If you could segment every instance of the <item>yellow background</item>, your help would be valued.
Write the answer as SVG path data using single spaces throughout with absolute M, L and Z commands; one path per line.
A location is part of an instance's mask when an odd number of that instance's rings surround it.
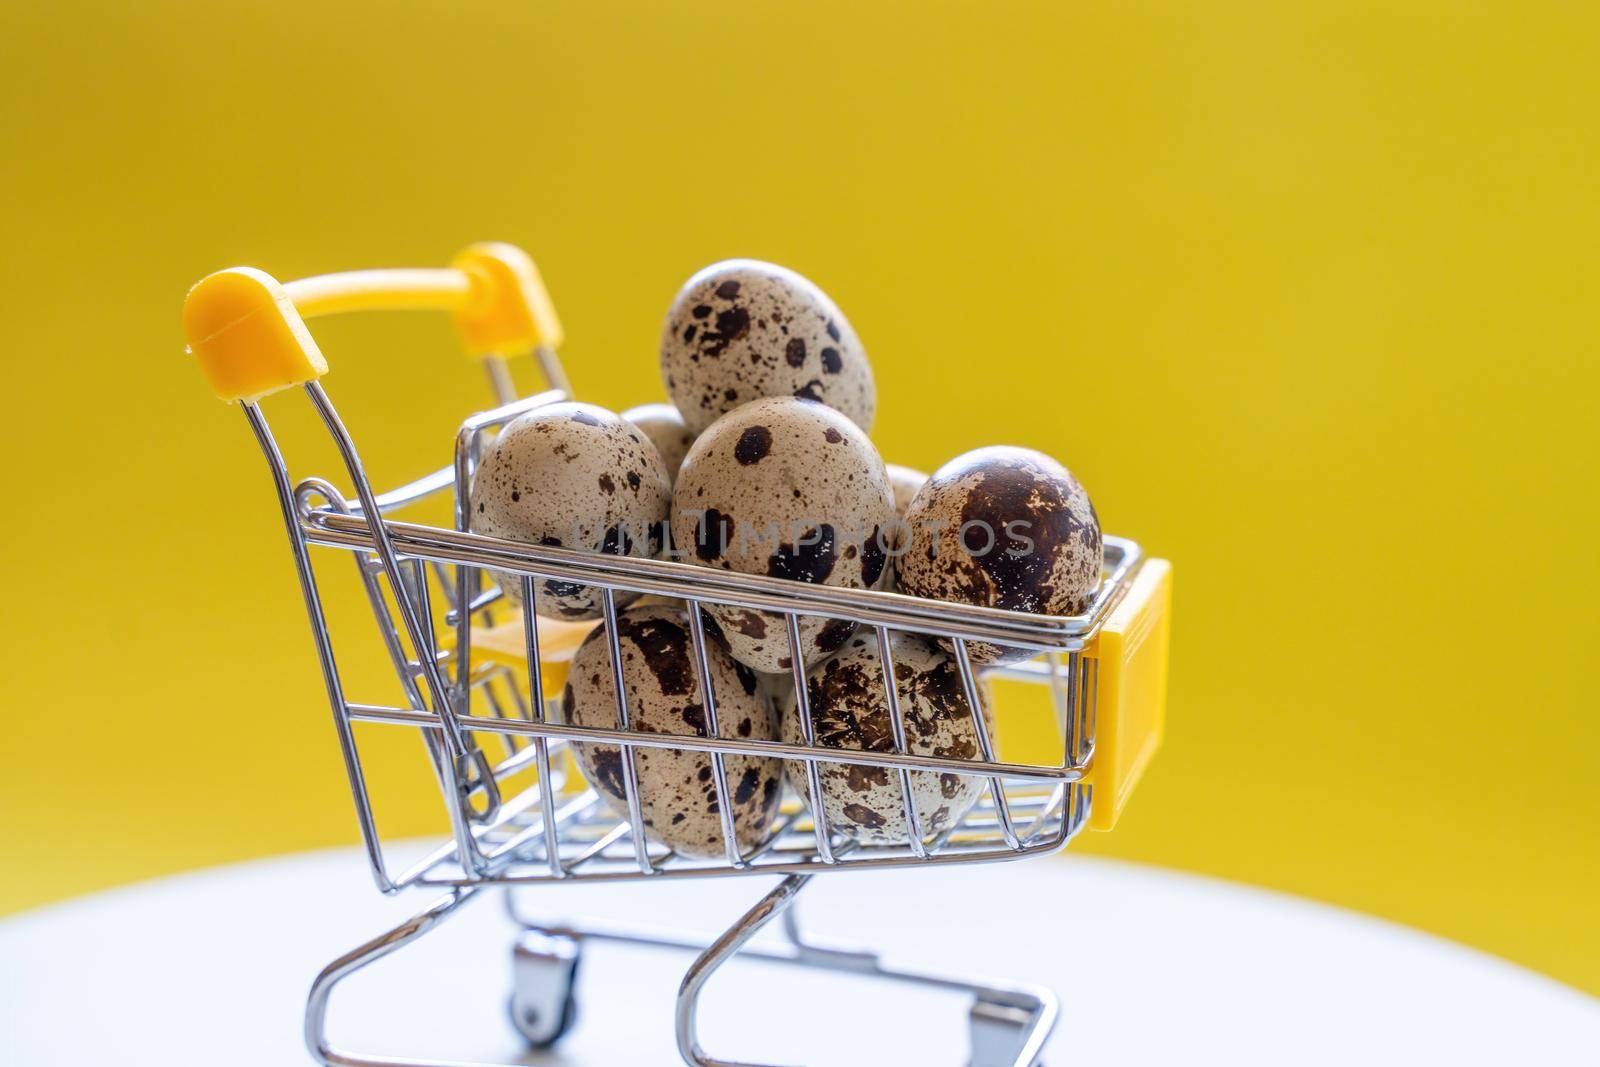
M 144 3 L 9 5 L 0 16 L 0 190 L 5 318 L 6 591 L 0 907 L 11 909 L 181 868 L 353 840 L 354 825 L 275 503 L 240 416 L 211 399 L 181 351 L 176 316 L 185 286 L 210 269 L 246 262 L 286 277 L 367 265 L 439 265 L 467 240 L 501 237 L 534 251 L 568 326 L 571 376 L 584 397 L 616 408 L 659 397 L 653 348 L 666 301 L 690 270 L 725 255 L 764 256 L 811 274 L 845 306 L 876 362 L 884 455 L 925 469 L 979 444 L 1011 441 L 1055 453 L 1085 480 L 1108 527 L 1179 563 L 1169 742 L 1117 832 L 1084 850 L 1219 874 L 1344 904 L 1459 939 L 1600 993 L 1600 722 L 1595 699 L 1597 288 L 1598 22 L 1588 4 L 1379 2 L 1009 5 L 724 3 L 674 11 L 644 4 Z M 320 325 L 332 392 L 384 482 L 441 464 L 455 420 L 487 399 L 441 319 L 419 316 Z M 425 787 L 385 813 L 386 831 L 417 829 L 434 803 Z M 289 445 L 311 445 L 315 428 L 292 396 L 273 407 Z M 418 762 L 409 739 L 377 742 L 380 767 Z

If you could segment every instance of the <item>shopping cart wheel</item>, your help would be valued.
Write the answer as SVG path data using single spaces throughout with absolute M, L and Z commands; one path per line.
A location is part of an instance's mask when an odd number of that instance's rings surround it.
M 975 999 L 969 1013 L 969 1029 L 971 1053 L 969 1067 L 1012 1067 L 1019 1062 L 1018 1057 L 1026 1054 L 1025 1046 L 1034 1030 L 1035 1011 L 1027 1007 L 985 999 L 981 996 Z M 1036 1057 L 1026 1060 L 1030 1067 L 1044 1067 Z
M 576 938 L 527 930 L 519 935 L 513 949 L 513 990 L 509 1005 L 512 1024 L 534 1049 L 553 1046 L 571 1028 L 576 1016 L 576 975 L 581 956 L 581 945 Z

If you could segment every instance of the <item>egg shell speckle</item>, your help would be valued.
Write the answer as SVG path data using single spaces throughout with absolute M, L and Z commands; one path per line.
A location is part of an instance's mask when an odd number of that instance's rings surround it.
M 661 456 L 670 478 L 674 481 L 684 458 L 694 439 L 676 408 L 667 403 L 654 403 L 636 406 L 621 413 L 621 417 L 636 425 L 654 445 Z
M 729 260 L 711 265 L 691 277 L 672 302 L 663 327 L 660 352 L 661 371 L 668 392 L 692 432 L 700 433 L 720 416 L 747 402 L 764 397 L 793 396 L 817 400 L 842 412 L 865 431 L 871 430 L 876 405 L 875 380 L 858 337 L 838 307 L 813 283 L 789 269 L 754 260 Z
M 682 608 L 660 605 L 630 608 L 619 614 L 617 631 L 631 728 L 652 733 L 708 737 L 687 614 Z M 680 854 L 699 857 L 724 856 L 719 796 L 709 754 L 639 746 L 633 750 L 640 805 L 647 834 Z M 707 642 L 720 737 L 774 741 L 780 735 L 777 714 L 752 672 L 731 660 L 721 648 Z M 742 851 L 764 843 L 771 832 L 782 791 L 782 759 L 731 754 L 724 759 L 737 841 Z M 616 729 L 619 725 L 609 648 L 602 624 L 587 637 L 574 656 L 561 699 L 562 716 L 568 724 Z M 627 816 L 622 755 L 618 746 L 575 742 L 573 748 L 584 774 L 618 815 Z
M 539 407 L 508 423 L 483 455 L 469 494 L 470 525 L 473 532 L 534 544 L 641 557 L 656 555 L 662 542 L 671 499 L 670 478 L 656 448 L 640 429 L 616 414 L 593 405 L 565 402 Z M 593 619 L 601 615 L 601 590 L 568 581 L 539 579 L 534 597 L 538 613 L 565 619 Z M 490 571 L 512 602 L 520 604 L 521 580 L 514 574 Z M 633 599 L 626 593 L 618 593 L 619 605 Z
M 747 574 L 760 574 L 837 587 L 882 589 L 892 578 L 893 499 L 883 462 L 864 433 L 840 413 L 821 404 L 789 398 L 771 398 L 750 403 L 721 418 L 698 438 L 682 466 L 672 507 L 672 539 L 686 562 Z M 783 615 L 708 604 L 707 612 L 736 659 L 764 673 L 790 670 L 790 647 Z M 841 646 L 855 628 L 847 621 L 803 616 L 800 625 L 804 661 L 809 663 Z
M 904 516 L 911 538 L 907 551 L 896 560 L 900 590 L 914 596 L 1048 615 L 1074 615 L 1086 610 L 1099 584 L 1103 560 L 1102 537 L 1098 518 L 1088 494 L 1065 467 L 1042 453 L 1014 447 L 990 447 L 967 453 L 942 466 L 916 495 Z M 968 646 L 974 663 L 1010 662 L 1031 657 L 1031 652 L 971 641 Z
M 981 759 L 977 733 L 956 667 L 950 654 L 922 637 L 896 633 L 890 644 L 909 754 L 960 759 Z M 821 747 L 893 753 L 895 744 L 875 635 L 857 633 L 836 654 L 808 671 L 807 689 L 816 742 Z M 824 810 L 830 827 L 866 844 L 905 843 L 908 837 L 899 772 L 891 769 L 831 763 L 818 763 Z M 951 829 L 968 812 L 983 791 L 986 779 L 952 772 L 912 771 L 911 792 L 924 836 Z M 780 702 L 785 742 L 804 743 L 792 690 Z M 810 804 L 809 785 L 803 761 L 786 761 L 786 772 L 792 784 Z M 992 737 L 994 720 L 980 689 L 981 711 Z

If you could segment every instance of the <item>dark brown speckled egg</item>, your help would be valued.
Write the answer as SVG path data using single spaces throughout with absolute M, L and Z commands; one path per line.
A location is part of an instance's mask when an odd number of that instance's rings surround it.
M 893 731 L 875 635 L 862 631 L 851 637 L 836 655 L 814 666 L 808 673 L 807 690 L 816 743 L 822 747 L 882 753 L 894 751 Z M 982 758 L 977 732 L 951 653 L 920 637 L 896 633 L 890 645 L 909 754 L 971 760 Z M 908 837 L 900 778 L 896 770 L 831 763 L 818 763 L 824 809 L 830 827 L 867 844 L 905 843 Z M 986 779 L 952 772 L 913 771 L 910 790 L 924 836 L 954 828 L 982 794 Z M 780 700 L 784 741 L 796 744 L 804 743 L 792 689 Z M 811 803 L 804 761 L 785 761 L 789 782 Z M 994 720 L 980 688 L 980 707 L 991 736 Z
M 792 396 L 820 401 L 842 412 L 865 431 L 871 430 L 876 402 L 874 378 L 859 339 L 838 307 L 813 283 L 793 271 L 766 262 L 741 259 L 718 262 L 693 275 L 676 296 L 664 322 L 660 352 L 661 371 L 668 392 L 692 432 L 699 433 L 719 417 L 747 402 L 765 397 Z
M 1042 453 L 1014 447 L 990 447 L 963 454 L 941 467 L 917 493 L 904 516 L 911 542 L 896 562 L 900 590 L 910 595 L 1047 615 L 1076 615 L 1087 609 L 1102 579 L 1103 546 L 1099 522 L 1088 494 L 1065 467 Z M 1027 658 L 1030 652 L 973 642 L 968 645 L 974 663 L 1009 662 Z
M 885 466 L 866 434 L 842 414 L 822 404 L 790 398 L 770 398 L 749 403 L 718 420 L 697 439 L 680 470 L 672 507 L 671 529 L 674 544 L 685 562 L 746 574 L 758 574 L 835 587 L 882 589 L 893 574 L 889 558 L 895 513 Z M 706 605 L 735 659 L 761 672 L 790 670 L 790 644 L 783 615 L 711 604 Z M 806 664 L 839 648 L 854 629 L 850 622 L 807 616 L 800 620 L 802 655 Z
M 652 733 L 708 737 L 707 722 L 686 612 L 680 606 L 634 606 L 619 614 L 617 631 L 631 728 Z M 682 855 L 705 857 L 724 855 L 719 796 L 709 754 L 642 747 L 633 749 L 639 799 L 647 834 Z M 733 660 L 713 642 L 707 644 L 720 737 L 775 741 L 780 733 L 777 715 L 754 673 Z M 781 794 L 781 759 L 730 754 L 724 761 L 738 846 L 744 851 L 763 843 L 770 834 Z M 563 720 L 572 725 L 619 728 L 615 683 L 603 624 L 590 633 L 573 657 L 561 700 Z M 572 746 L 585 776 L 620 817 L 627 813 L 621 749 L 610 744 L 576 743 Z
M 587 404 L 564 402 L 537 408 L 508 423 L 485 453 L 472 482 L 469 505 L 472 532 L 534 544 L 641 557 L 655 556 L 662 542 L 671 499 L 671 479 L 656 448 L 639 428 L 608 410 Z M 537 580 L 534 605 L 541 615 L 576 620 L 597 618 L 602 614 L 600 589 L 557 579 Z M 515 575 L 490 571 L 512 602 L 520 603 L 520 579 Z M 632 594 L 618 593 L 619 605 L 632 600 Z

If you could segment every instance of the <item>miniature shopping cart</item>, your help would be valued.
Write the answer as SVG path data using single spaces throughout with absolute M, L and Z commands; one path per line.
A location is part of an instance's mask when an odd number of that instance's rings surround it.
M 371 873 L 385 895 L 427 886 L 445 894 L 413 918 L 330 964 L 312 984 L 305 1021 L 309 1051 L 322 1064 L 395 1066 L 415 1061 L 365 1057 L 333 1047 L 325 1036 L 330 994 L 343 978 L 416 939 L 490 887 L 501 887 L 513 916 L 515 887 L 560 882 L 778 876 L 775 887 L 709 946 L 671 931 L 548 926 L 527 919 L 513 949 L 512 1022 L 532 1046 L 556 1043 L 575 1019 L 577 963 L 584 940 L 597 939 L 698 950 L 677 995 L 677 1046 L 687 1063 L 712 1064 L 696 1036 L 698 995 L 719 966 L 737 954 L 963 990 L 972 994 L 970 1063 L 979 1067 L 1034 1064 L 1056 1018 L 1056 999 L 1048 990 L 886 968 L 869 953 L 824 948 L 801 936 L 792 902 L 814 876 L 838 872 L 1010 860 L 1055 853 L 1082 828 L 1109 829 L 1159 742 L 1165 696 L 1171 568 L 1123 538 L 1105 537 L 1103 584 L 1082 616 L 1049 617 L 706 569 L 680 563 L 535 546 L 469 532 L 465 501 L 481 450 L 499 426 L 570 394 L 558 356 L 562 330 L 532 261 L 515 247 L 471 246 L 446 269 L 357 271 L 284 283 L 247 267 L 211 274 L 190 290 L 182 316 L 190 350 L 221 399 L 238 403 L 265 456 L 290 540 Z M 351 437 L 319 380 L 328 368 L 305 320 L 337 312 L 382 308 L 435 308 L 452 313 L 465 347 L 485 365 L 497 405 L 462 421 L 450 461 L 422 478 L 382 493 L 373 488 Z M 720 796 L 729 796 L 725 759 L 736 754 L 796 760 L 817 797 L 819 761 L 880 768 L 900 781 L 909 833 L 904 844 L 858 844 L 829 826 L 824 806 L 808 807 L 792 789 L 782 800 L 775 834 L 752 850 L 737 843 L 730 804 L 719 805 L 724 852 L 713 858 L 677 856 L 645 834 L 633 755 L 642 746 L 705 754 Z M 740 738 L 719 729 L 700 605 L 765 610 L 786 620 L 802 743 Z M 707 728 L 697 737 L 631 730 L 615 625 L 619 594 L 650 594 L 686 601 Z M 848 620 L 876 636 L 896 748 L 873 753 L 814 746 L 799 638 L 801 616 Z M 358 723 L 391 724 L 417 733 L 443 798 L 450 836 L 405 870 L 395 870 L 382 843 L 354 727 Z M 895 631 L 945 639 L 952 648 L 979 742 L 979 759 L 910 754 L 888 649 Z M 618 729 L 580 727 L 546 714 L 575 643 L 590 628 L 536 616 L 533 582 L 549 578 L 600 588 L 616 685 Z M 346 692 L 320 584 L 340 554 L 363 590 L 405 699 L 389 703 L 362 702 Z M 332 437 L 354 497 L 321 476 L 293 480 L 260 401 L 292 386 L 302 390 Z M 1022 682 L 1044 686 L 1054 713 L 1030 752 L 1007 752 L 979 713 L 980 689 Z M 956 826 L 924 833 L 911 788 L 912 771 L 981 776 L 987 793 Z M 568 747 L 584 741 L 619 745 L 627 805 L 622 818 L 576 772 Z M 1033 650 L 1037 657 L 1019 665 L 975 671 L 967 650 L 974 641 Z M 519 398 L 510 358 L 531 353 L 549 388 Z M 454 500 L 453 528 L 404 520 L 414 507 L 436 497 Z M 777 947 L 745 946 L 757 931 L 780 914 L 787 939 Z M 522 584 L 520 602 L 492 584 L 486 570 L 515 575 Z M 1001 736 L 1009 710 L 997 696 Z

